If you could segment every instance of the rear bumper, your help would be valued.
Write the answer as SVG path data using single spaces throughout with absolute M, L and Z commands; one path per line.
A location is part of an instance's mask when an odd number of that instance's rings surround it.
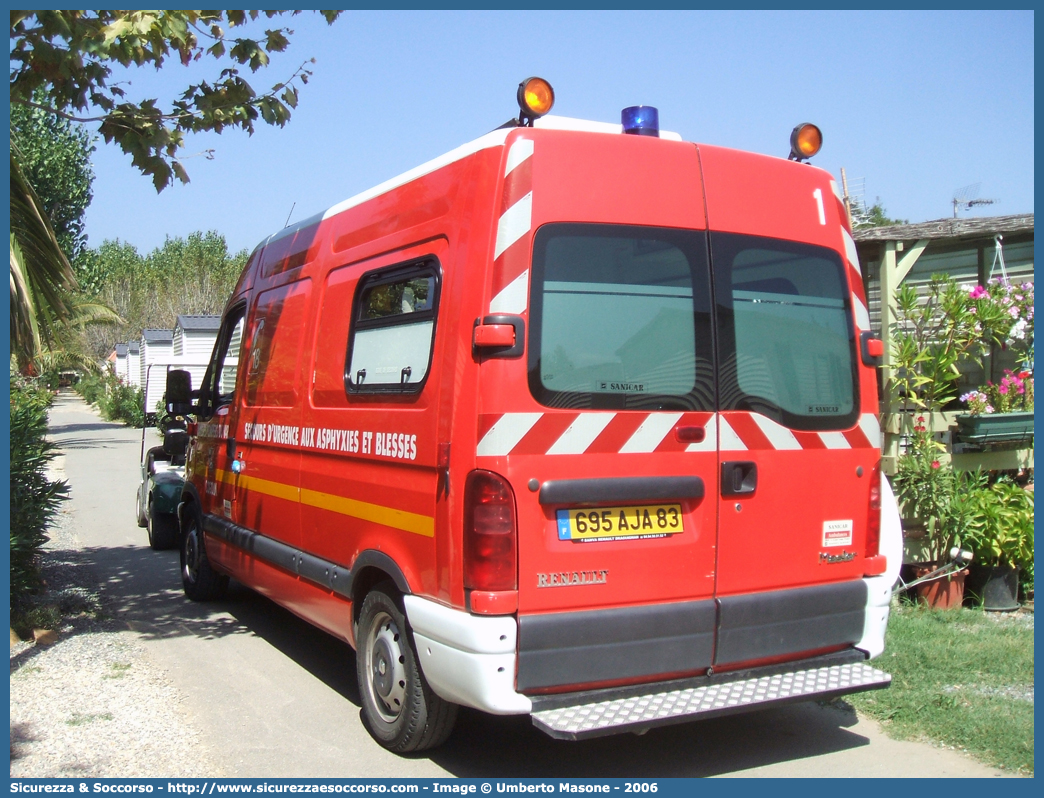
M 859 645 L 833 654 L 745 670 L 616 688 L 530 697 L 515 690 L 519 628 L 516 619 L 510 616 L 477 616 L 412 595 L 403 597 L 423 674 L 434 692 L 444 699 L 493 714 L 531 714 L 534 724 L 550 735 L 564 739 L 578 739 L 644 729 L 713 716 L 751 711 L 782 703 L 830 698 L 849 693 L 887 687 L 892 677 L 865 664 L 884 632 L 878 630 L 881 610 L 887 620 L 887 606 L 876 606 L 889 591 L 885 576 L 866 581 L 868 590 L 866 621 L 867 634 Z

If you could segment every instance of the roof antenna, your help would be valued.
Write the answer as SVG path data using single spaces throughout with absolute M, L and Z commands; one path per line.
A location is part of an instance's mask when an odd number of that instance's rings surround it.
M 958 219 L 958 209 L 969 210 L 974 206 L 995 204 L 1000 201 L 995 199 L 979 199 L 978 196 L 981 185 L 981 181 L 955 190 L 952 200 L 953 208 L 953 217 Z
M 294 201 L 294 202 L 289 213 L 285 224 L 284 225 L 284 229 L 288 226 L 289 220 L 296 205 L 296 201 Z

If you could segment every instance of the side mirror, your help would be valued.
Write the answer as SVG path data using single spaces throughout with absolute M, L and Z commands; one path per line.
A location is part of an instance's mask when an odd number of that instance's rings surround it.
M 194 412 L 195 408 L 192 404 L 191 374 L 186 370 L 172 370 L 167 372 L 166 379 L 166 409 L 168 414 L 182 415 Z

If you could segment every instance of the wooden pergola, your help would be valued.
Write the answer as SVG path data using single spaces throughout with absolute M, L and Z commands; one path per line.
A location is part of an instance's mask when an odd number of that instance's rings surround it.
M 892 376 L 890 331 L 896 320 L 896 296 L 901 283 L 926 284 L 931 274 L 944 273 L 954 276 L 959 282 L 981 285 L 1003 273 L 1012 281 L 1033 282 L 1034 214 L 1021 214 L 1008 216 L 944 219 L 915 224 L 859 229 L 854 232 L 872 324 L 885 342 L 884 366 L 881 371 L 881 384 L 885 387 Z M 1033 467 L 1033 450 L 1023 449 L 952 456 L 955 467 L 1012 468 Z M 882 411 L 884 416 L 883 467 L 887 473 L 893 473 L 899 450 L 899 429 L 895 409 L 888 406 L 889 391 L 882 390 Z M 957 412 L 940 413 L 933 428 L 947 430 Z

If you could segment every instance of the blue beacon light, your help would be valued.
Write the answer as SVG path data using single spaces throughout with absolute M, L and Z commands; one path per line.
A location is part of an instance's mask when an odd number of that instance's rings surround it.
M 658 109 L 651 106 L 632 106 L 621 110 L 621 117 L 623 132 L 628 134 L 659 137 Z

